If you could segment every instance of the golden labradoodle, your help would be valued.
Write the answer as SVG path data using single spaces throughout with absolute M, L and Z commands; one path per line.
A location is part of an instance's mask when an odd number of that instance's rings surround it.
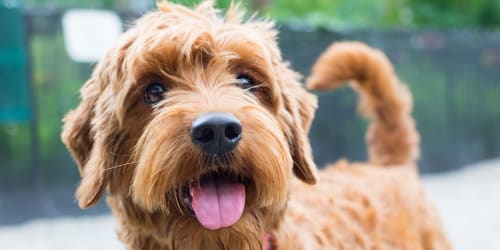
M 65 117 L 62 138 L 77 162 L 82 179 L 76 194 L 80 207 L 86 208 L 95 204 L 106 190 L 109 204 L 120 225 L 118 230 L 119 238 L 131 249 L 253 249 L 450 249 L 435 211 L 427 202 L 420 184 L 415 164 L 418 154 L 419 137 L 411 115 L 411 95 L 395 76 L 390 63 L 383 54 L 361 44 L 345 43 L 334 45 L 321 56 L 307 85 L 313 89 L 331 89 L 348 80 L 355 80 L 354 88 L 362 94 L 361 110 L 372 120 L 367 138 L 370 154 L 369 163 L 361 164 L 342 161 L 318 174 L 311 156 L 311 150 L 307 135 L 316 107 L 316 98 L 301 87 L 298 76 L 282 58 L 276 42 L 276 33 L 271 22 L 253 19 L 242 21 L 243 14 L 232 6 L 223 18 L 211 2 L 205 2 L 193 9 L 170 3 L 159 3 L 159 10 L 145 15 L 129 30 L 98 64 L 91 78 L 81 89 L 81 104 Z

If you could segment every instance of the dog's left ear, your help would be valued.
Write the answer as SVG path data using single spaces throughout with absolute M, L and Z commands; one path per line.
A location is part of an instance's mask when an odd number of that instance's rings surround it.
M 121 133 L 117 131 L 119 122 L 114 111 L 115 95 L 112 86 L 112 82 L 121 77 L 121 71 L 126 51 L 135 39 L 135 30 L 130 30 L 123 35 L 123 39 L 118 45 L 116 49 L 111 49 L 96 66 L 91 77 L 80 90 L 81 101 L 77 108 L 69 112 L 63 120 L 64 124 L 61 139 L 70 151 L 77 164 L 81 177 L 81 182 L 76 192 L 76 197 L 81 208 L 87 208 L 97 204 L 108 185 L 112 169 L 116 164 L 117 153 L 116 149 Z
M 294 174 L 301 180 L 309 184 L 315 184 L 317 181 L 317 168 L 313 160 L 310 143 L 308 137 L 309 130 L 317 105 L 317 97 L 307 92 L 300 84 L 297 79 L 299 76 L 293 72 L 289 71 L 284 73 L 285 77 L 281 77 L 284 82 L 281 83 L 282 89 L 282 97 L 286 113 L 290 115 L 288 119 L 288 131 L 284 131 L 287 134 L 294 163 L 293 170 Z
M 99 156 L 107 151 L 102 149 L 102 143 L 95 141 L 96 136 L 93 130 L 95 115 L 95 107 L 100 93 L 98 84 L 95 79 L 89 79 L 81 89 L 81 95 L 82 99 L 78 107 L 67 114 L 63 120 L 64 124 L 63 130 L 61 136 L 62 140 L 70 151 L 77 164 L 82 180 L 76 194 L 77 199 L 81 208 L 86 208 L 92 206 L 98 201 L 105 189 L 107 183 L 104 171 L 105 157 Z

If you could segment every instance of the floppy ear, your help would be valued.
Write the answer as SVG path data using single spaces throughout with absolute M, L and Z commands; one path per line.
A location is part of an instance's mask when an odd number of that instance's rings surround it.
M 83 85 L 80 91 L 81 101 L 78 107 L 67 114 L 63 120 L 64 124 L 61 139 L 70 151 L 77 164 L 82 180 L 76 192 L 76 197 L 81 208 L 87 208 L 98 202 L 109 181 L 110 173 L 106 170 L 114 166 L 116 158 L 114 154 L 118 139 L 117 120 L 113 113 L 115 101 L 111 83 L 119 78 L 127 49 L 131 46 L 137 35 L 135 29 L 131 29 L 122 36 L 115 48 L 109 50 L 95 68 L 91 78 Z
M 98 155 L 101 150 L 102 144 L 95 141 L 96 136 L 93 130 L 95 113 L 95 109 L 99 94 L 101 94 L 100 87 L 95 79 L 89 79 L 81 89 L 81 101 L 78 107 L 67 114 L 63 120 L 64 124 L 61 136 L 62 140 L 70 151 L 78 166 L 79 171 L 82 178 L 81 183 L 76 194 L 77 199 L 81 208 L 86 208 L 92 206 L 98 201 L 104 190 L 106 185 L 104 171 L 105 157 Z
M 91 78 L 81 89 L 81 97 L 82 99 L 79 105 L 76 109 L 69 112 L 63 119 L 64 126 L 62 131 L 61 138 L 70 151 L 73 157 L 77 163 L 80 174 L 83 175 L 84 167 L 87 162 L 90 152 L 94 143 L 93 136 L 91 133 L 91 121 L 94 116 L 94 108 L 97 96 L 91 94 L 93 87 L 95 84 Z
M 311 147 L 308 138 L 308 133 L 317 105 L 317 97 L 305 91 L 298 81 L 296 79 L 298 75 L 290 71 L 284 74 L 289 76 L 282 85 L 282 96 L 284 104 L 284 107 L 291 116 L 288 120 L 289 132 L 288 138 L 294 163 L 293 170 L 294 174 L 301 180 L 309 184 L 315 184 L 317 181 L 317 168 L 312 157 Z

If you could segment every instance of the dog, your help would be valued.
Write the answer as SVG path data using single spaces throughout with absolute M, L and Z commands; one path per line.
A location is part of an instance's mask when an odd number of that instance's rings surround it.
M 66 115 L 61 137 L 77 163 L 82 178 L 75 196 L 81 208 L 92 207 L 106 191 L 108 203 L 119 224 L 118 237 L 130 249 L 390 249 L 450 249 L 435 211 L 425 198 L 415 164 L 418 154 L 419 137 L 411 115 L 411 95 L 394 74 L 390 63 L 383 54 L 362 44 L 350 42 L 335 44 L 318 59 L 307 85 L 312 89 L 332 89 L 354 79 L 354 87 L 362 96 L 361 110 L 372 119 L 367 138 L 370 154 L 368 163 L 352 163 L 342 160 L 319 173 L 313 159 L 307 135 L 317 106 L 317 98 L 302 87 L 299 74 L 293 71 L 282 57 L 276 41 L 277 32 L 272 22 L 253 17 L 245 20 L 237 5 L 231 6 L 223 17 L 210 1 L 205 1 L 192 9 L 168 2 L 158 3 L 158 9 L 143 16 L 121 38 L 96 66 L 91 77 L 81 89 L 81 103 Z

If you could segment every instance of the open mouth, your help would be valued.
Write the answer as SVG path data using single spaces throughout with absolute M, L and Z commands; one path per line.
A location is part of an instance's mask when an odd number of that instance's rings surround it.
M 246 195 L 245 186 L 249 183 L 247 179 L 227 173 L 219 173 L 211 172 L 201 177 L 198 181 L 189 183 L 183 190 L 183 200 L 184 204 L 202 226 L 208 229 L 215 230 L 233 225 L 241 218 L 245 205 Z

